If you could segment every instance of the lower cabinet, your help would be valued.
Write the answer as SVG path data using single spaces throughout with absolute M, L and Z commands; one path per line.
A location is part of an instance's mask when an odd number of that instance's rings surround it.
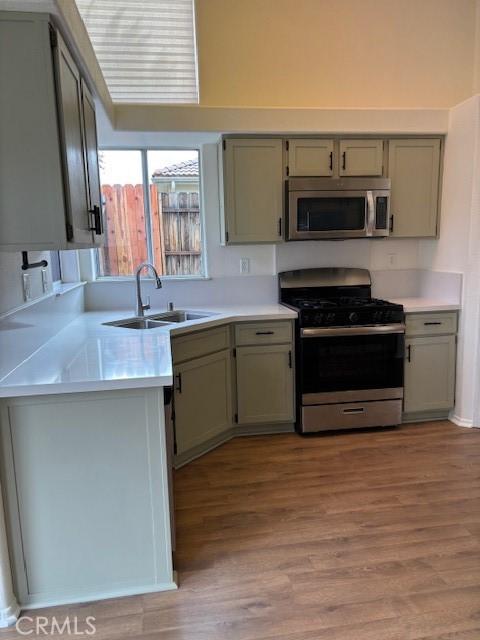
M 292 349 L 291 344 L 283 345 L 254 346 L 238 347 L 236 353 L 238 424 L 260 423 L 292 422 L 294 418 L 294 401 L 292 357 Z
M 454 335 L 446 336 L 418 337 L 408 339 L 406 344 L 407 356 L 405 370 L 405 395 L 404 410 L 409 413 L 423 411 L 446 410 L 451 409 L 454 405 L 454 397 L 456 341 Z
M 175 366 L 174 371 L 175 378 L 174 399 L 176 446 L 176 453 L 179 455 L 204 443 L 232 427 L 231 375 L 231 353 L 229 348 L 219 352 L 190 360 Z
M 421 417 L 422 413 L 426 418 L 430 414 L 446 413 L 454 406 L 455 396 L 456 338 L 457 316 L 456 312 L 433 312 L 429 313 L 413 313 L 406 316 L 405 372 L 404 393 L 404 416 Z

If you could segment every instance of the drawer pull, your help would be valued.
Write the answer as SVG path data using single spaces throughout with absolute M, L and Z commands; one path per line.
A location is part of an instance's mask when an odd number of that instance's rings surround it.
M 439 321 L 430 321 L 428 322 L 424 322 L 424 326 L 431 326 L 438 325 L 442 325 L 443 323 Z
M 274 331 L 258 331 L 257 330 L 256 335 L 274 335 Z
M 343 409 L 343 413 L 346 414 L 355 414 L 362 413 L 366 410 L 362 407 L 358 408 L 351 408 Z
M 410 362 L 411 362 L 411 345 L 409 344 L 407 348 L 407 361 Z

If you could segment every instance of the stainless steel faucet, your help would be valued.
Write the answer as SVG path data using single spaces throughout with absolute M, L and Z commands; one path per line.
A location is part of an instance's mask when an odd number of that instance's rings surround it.
M 135 275 L 136 279 L 136 317 L 144 317 L 144 311 L 150 309 L 150 299 L 151 298 L 147 297 L 147 304 L 143 304 L 141 294 L 141 282 L 140 277 L 141 271 L 145 268 L 149 269 L 153 272 L 155 279 L 155 287 L 159 290 L 162 286 L 161 281 L 155 268 L 151 263 L 147 262 L 143 262 L 137 267 Z

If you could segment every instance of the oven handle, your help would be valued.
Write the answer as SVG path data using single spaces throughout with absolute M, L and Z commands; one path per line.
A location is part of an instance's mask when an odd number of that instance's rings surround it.
M 332 336 L 364 335 L 385 334 L 401 334 L 405 333 L 405 324 L 401 323 L 396 323 L 394 324 L 366 326 L 342 327 L 320 328 L 302 328 L 300 334 L 302 338 L 308 338 Z

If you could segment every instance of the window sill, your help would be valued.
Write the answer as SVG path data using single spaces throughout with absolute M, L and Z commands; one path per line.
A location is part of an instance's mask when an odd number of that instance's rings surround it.
M 173 281 L 177 282 L 182 281 L 207 281 L 213 279 L 208 276 L 160 276 L 161 283 L 167 283 Z M 135 280 L 135 276 L 99 276 L 92 282 L 97 283 L 127 282 L 131 283 Z M 150 277 L 142 275 L 141 281 L 154 281 L 154 279 Z
M 83 281 L 79 281 L 81 282 L 65 283 L 61 282 L 57 282 L 53 283 L 52 288 L 52 294 L 58 297 L 62 296 L 68 292 L 77 288 L 82 287 L 87 283 Z

